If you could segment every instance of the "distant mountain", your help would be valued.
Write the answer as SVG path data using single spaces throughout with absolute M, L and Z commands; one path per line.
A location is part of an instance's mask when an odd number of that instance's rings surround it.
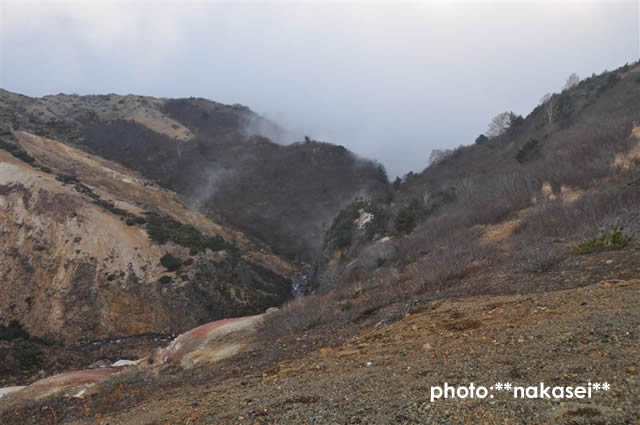
M 14 130 L 23 129 L 32 133 L 53 138 L 117 162 L 153 181 L 180 194 L 188 206 L 202 211 L 209 216 L 230 224 L 263 241 L 279 253 L 293 259 L 310 261 L 317 252 L 324 230 L 338 210 L 358 196 L 374 196 L 387 190 L 386 176 L 378 164 L 358 158 L 343 147 L 309 140 L 288 145 L 277 144 L 284 133 L 279 127 L 241 105 L 226 105 L 202 99 L 160 99 L 130 95 L 79 96 L 61 95 L 33 98 L 2 92 L 0 96 L 0 119 Z

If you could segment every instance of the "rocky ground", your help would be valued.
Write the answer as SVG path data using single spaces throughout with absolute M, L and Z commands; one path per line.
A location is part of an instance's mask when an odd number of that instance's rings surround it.
M 439 300 L 417 306 L 410 315 L 392 324 L 369 328 L 340 345 L 329 346 L 312 334 L 298 336 L 296 341 L 279 341 L 283 352 L 291 352 L 291 346 L 311 348 L 287 360 L 270 361 L 270 353 L 279 347 L 262 348 L 222 362 L 213 367 L 177 373 L 169 385 L 156 378 L 144 383 L 121 386 L 111 397 L 129 401 L 125 404 L 114 402 L 118 409 L 90 400 L 67 402 L 66 410 L 56 410 L 59 423 L 92 424 L 204 424 L 225 423 L 268 424 L 354 423 L 513 424 L 637 424 L 640 417 L 640 280 L 598 282 L 582 288 L 531 294 Z M 609 382 L 611 390 L 594 391 L 591 398 L 582 400 L 514 399 L 512 393 L 492 389 L 486 399 L 454 399 L 430 401 L 431 386 L 442 386 L 445 382 L 455 386 L 473 384 L 490 387 L 499 382 L 525 386 L 535 385 L 570 386 Z M 3 423 L 29 423 L 49 409 L 58 409 L 52 400 L 45 401 L 11 412 L 4 411 Z

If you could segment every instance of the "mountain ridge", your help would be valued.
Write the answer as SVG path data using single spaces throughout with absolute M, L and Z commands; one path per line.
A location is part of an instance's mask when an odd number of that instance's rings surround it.
M 165 297 L 149 298 L 154 307 L 185 300 L 171 289 L 198 283 L 206 291 L 193 291 L 185 304 L 204 314 L 190 321 L 199 323 L 219 312 L 227 317 L 278 303 L 251 331 L 251 344 L 234 350 L 247 341 L 219 340 L 235 355 L 216 365 L 199 365 L 196 373 L 154 364 L 132 369 L 93 389 L 90 398 L 75 400 L 59 395 L 50 400 L 19 405 L 15 412 L 2 412 L 5 417 L 38 423 L 45 403 L 58 418 L 83 423 L 108 415 L 105 421 L 155 423 L 169 418 L 196 423 L 273 420 L 294 423 L 337 407 L 335 420 L 349 422 L 366 417 L 374 423 L 449 418 L 463 423 L 487 412 L 482 405 L 464 406 L 452 415 L 450 405 L 418 403 L 425 394 L 424 377 L 440 382 L 466 378 L 485 382 L 536 377 L 544 365 L 544 379 L 558 379 L 558 366 L 572 382 L 605 367 L 619 392 L 607 394 L 595 404 L 571 406 L 558 411 L 555 404 L 522 404 L 528 414 L 510 408 L 503 411 L 510 419 L 533 423 L 544 417 L 550 424 L 634 419 L 637 408 L 623 393 L 635 395 L 638 345 L 635 331 L 640 221 L 640 65 L 628 64 L 612 71 L 592 76 L 545 98 L 526 118 L 506 111 L 507 123 L 499 132 L 477 138 L 474 144 L 443 152 L 424 170 L 389 183 L 383 169 L 373 162 L 361 161 L 342 147 L 308 140 L 283 147 L 260 135 L 249 135 L 238 125 L 248 110 L 187 99 L 173 101 L 169 109 L 156 105 L 161 116 L 177 122 L 179 137 L 156 132 L 163 126 L 79 112 L 79 126 L 67 121 L 50 125 L 25 109 L 11 119 L 10 109 L 0 109 L 3 168 L 19 166 L 28 178 L 5 172 L 0 205 L 14 215 L 3 224 L 11 243 L 27 249 L 13 252 L 8 269 L 26 271 L 42 250 L 20 236 L 42 215 L 66 212 L 55 205 L 25 214 L 42 199 L 30 181 L 46 181 L 92 210 L 106 214 L 120 228 L 146 237 L 153 264 L 148 273 L 168 275 Z M 69 279 L 70 325 L 91 316 L 85 308 L 91 296 L 89 281 Z M 0 330 L 13 340 L 0 346 L 18 366 L 35 354 L 24 346 L 24 331 L 13 322 Z M 222 320 L 186 333 L 207 340 L 206 330 L 227 322 Z M 504 347 L 523 356 L 523 367 L 504 357 Z M 240 304 L 216 310 L 206 303 L 210 299 Z M 203 178 L 202 170 L 211 167 L 229 174 Z M 180 307 L 162 309 L 168 316 L 185 319 Z M 124 300 L 108 311 L 137 311 Z M 121 282 L 127 272 L 104 275 L 106 282 Z M 341 402 L 325 394 L 327 384 L 336 386 Z M 13 303 L 24 310 L 29 304 L 21 292 Z M 302 285 L 301 295 L 292 299 L 291 282 Z M 372 384 L 394 398 L 371 395 Z M 424 356 L 442 365 L 424 370 Z M 196 348 L 195 357 L 206 360 L 212 353 Z M 361 410 L 388 401 L 384 411 Z M 113 260 L 103 255 L 93 265 L 101 267 Z M 479 369 L 470 352 L 484 360 Z M 109 287 L 99 278 L 93 288 Z M 70 200 L 61 203 L 81 212 Z M 149 354 L 149 345 L 134 354 Z M 345 377 L 361 384 L 354 389 Z M 171 343 L 174 350 L 186 336 Z M 254 322 L 250 316 L 235 320 Z M 221 269 L 223 279 L 213 279 Z
M 160 99 L 130 95 L 75 96 L 61 95 L 32 98 L 5 92 L 0 98 L 0 120 L 14 129 L 23 128 L 36 134 L 60 140 L 108 159 L 117 161 L 157 183 L 182 195 L 186 203 L 202 210 L 219 221 L 223 221 L 261 239 L 278 252 L 291 258 L 310 262 L 318 248 L 318 244 L 327 223 L 339 209 L 358 195 L 374 196 L 387 190 L 386 175 L 380 175 L 380 165 L 359 158 L 342 147 L 308 140 L 287 145 L 276 144 L 266 136 L 276 137 L 283 132 L 278 126 L 240 105 L 225 105 L 199 98 L 179 99 Z

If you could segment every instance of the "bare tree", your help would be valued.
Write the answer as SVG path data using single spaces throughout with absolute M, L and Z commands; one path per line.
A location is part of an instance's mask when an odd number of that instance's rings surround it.
M 452 154 L 453 151 L 450 149 L 433 149 L 429 157 L 429 164 L 437 164 L 441 162 Z
M 488 130 L 487 134 L 489 138 L 493 138 L 504 134 L 511 124 L 512 114 L 511 112 L 504 112 L 497 115 L 490 121 Z
M 541 98 L 540 102 L 543 107 L 548 119 L 548 124 L 550 127 L 553 123 L 554 114 L 555 106 L 555 100 L 551 93 L 547 93 Z
M 580 78 L 579 77 L 576 73 L 571 73 L 573 74 L 570 74 L 565 84 L 564 89 L 569 89 L 575 86 L 576 85 L 580 82 Z

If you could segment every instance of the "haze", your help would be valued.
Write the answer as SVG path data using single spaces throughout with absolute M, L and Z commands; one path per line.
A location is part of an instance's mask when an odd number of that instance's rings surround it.
M 417 2 L 413 3 L 329 2 L 44 2 L 2 0 L 0 23 L 0 87 L 35 97 L 62 92 L 84 94 L 131 93 L 163 97 L 203 97 L 226 103 L 241 103 L 289 128 L 298 140 L 305 135 L 345 146 L 360 155 L 385 163 L 391 177 L 424 169 L 432 149 L 469 144 L 486 129 L 489 118 L 506 109 L 526 115 L 546 92 L 559 91 L 572 71 L 583 77 L 639 59 L 638 5 L 636 1 L 567 2 Z

